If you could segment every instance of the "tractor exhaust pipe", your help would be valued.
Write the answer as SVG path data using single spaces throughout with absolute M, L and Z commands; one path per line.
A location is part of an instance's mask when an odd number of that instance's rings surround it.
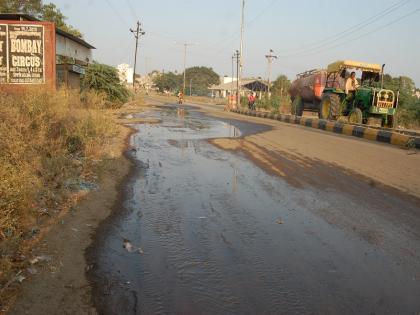
M 382 65 L 381 76 L 381 89 L 383 89 L 384 76 L 384 72 L 385 64 Z

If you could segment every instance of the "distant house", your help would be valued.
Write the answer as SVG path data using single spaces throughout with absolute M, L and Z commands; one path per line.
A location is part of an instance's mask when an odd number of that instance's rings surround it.
M 420 89 L 416 89 L 414 92 L 414 96 L 418 98 L 419 100 L 420 98 Z
M 85 73 L 86 66 L 92 61 L 92 50 L 96 48 L 84 40 L 71 34 L 57 28 L 55 28 L 55 38 L 56 40 L 55 45 L 56 49 L 55 53 L 56 67 L 56 81 L 57 87 L 64 85 L 71 88 L 79 88 L 80 84 L 81 78 Z M 2 21 L 27 21 L 40 22 L 40 20 L 32 16 L 25 14 L 0 14 L 0 25 Z
M 133 83 L 134 69 L 132 68 L 127 64 L 121 64 L 117 66 L 118 73 L 119 75 L 120 81 L 126 84 L 131 84 Z
M 244 78 L 241 82 L 241 95 L 245 95 L 252 91 L 252 92 L 256 92 L 259 97 L 261 97 L 262 93 L 268 91 L 268 83 L 260 78 Z M 218 85 L 211 86 L 210 89 L 213 97 L 225 98 L 230 95 L 233 95 L 237 93 L 237 80 L 226 83 L 222 83 Z

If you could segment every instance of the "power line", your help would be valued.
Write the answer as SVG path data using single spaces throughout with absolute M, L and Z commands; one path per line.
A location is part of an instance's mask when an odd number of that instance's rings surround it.
M 382 25 L 368 32 L 366 32 L 358 36 L 332 46 L 327 47 L 323 47 L 323 49 L 308 54 L 298 55 L 299 56 L 309 56 L 321 53 L 340 46 L 348 44 L 349 41 L 354 41 L 367 36 L 371 34 L 381 30 L 394 24 L 420 11 L 420 8 L 417 8 L 417 9 L 406 14 L 388 23 Z
M 256 15 L 251 19 L 246 24 L 247 27 L 251 27 L 254 22 L 258 19 L 269 9 L 276 3 L 279 1 L 277 0 L 273 0 Z M 228 35 L 224 38 L 210 45 L 210 47 L 218 46 L 227 41 L 232 39 L 236 37 L 237 36 L 236 32 Z M 230 48 L 226 47 L 223 47 L 222 49 L 217 51 L 216 54 L 217 55 L 226 50 Z
M 250 26 L 258 19 L 269 9 L 279 0 L 272 0 L 269 4 L 260 11 L 255 17 L 250 20 L 249 21 L 247 24 L 248 28 Z
M 123 17 L 109 0 L 105 0 L 108 5 L 115 14 L 115 15 L 122 23 L 123 24 L 124 24 L 128 26 L 129 26 L 129 24 L 127 20 L 123 18 Z
M 394 4 L 382 11 L 377 14 L 366 19 L 338 33 L 332 35 L 316 42 L 309 43 L 305 48 L 291 49 L 282 50 L 284 51 L 294 52 L 299 54 L 304 52 L 305 53 L 310 51 L 315 50 L 326 44 L 332 43 L 343 38 L 348 36 L 360 30 L 365 27 L 374 23 L 384 17 L 394 12 L 398 9 L 410 2 L 412 0 L 405 0 Z M 287 53 L 286 55 L 282 55 L 282 57 L 287 57 L 288 55 Z
M 132 4 L 130 0 L 126 0 L 126 3 L 130 12 L 130 13 L 134 20 L 136 20 L 138 18 L 136 12 L 136 11 Z

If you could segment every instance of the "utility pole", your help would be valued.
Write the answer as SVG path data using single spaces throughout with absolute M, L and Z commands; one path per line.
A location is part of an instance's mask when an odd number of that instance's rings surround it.
M 148 72 L 149 66 L 149 62 L 150 58 L 149 57 L 145 57 L 145 82 L 146 94 L 147 96 L 149 91 L 150 85 L 150 77 Z
M 176 44 L 183 45 L 184 47 L 184 66 L 183 83 L 183 95 L 185 95 L 186 83 L 186 65 L 187 51 L 187 47 L 194 45 L 191 43 L 180 43 L 176 42 Z
M 190 91 L 190 96 L 192 96 L 192 78 L 190 78 L 190 89 L 189 87 Z
M 139 37 L 143 35 L 145 35 L 145 33 L 141 28 L 141 24 L 138 20 L 137 22 L 137 25 L 135 31 L 134 29 L 130 29 L 130 33 L 131 31 L 133 33 L 136 40 L 135 51 L 134 65 L 133 76 L 133 88 L 135 87 L 136 69 L 137 57 L 138 45 Z
M 271 69 L 271 65 L 273 60 L 279 58 L 275 55 L 273 55 L 274 50 L 270 49 L 269 54 L 265 56 L 267 58 L 268 64 L 268 97 L 270 97 L 270 83 Z
M 243 68 L 243 47 L 244 27 L 244 14 L 245 4 L 245 0 L 242 0 L 242 5 L 241 24 L 241 28 L 240 45 L 240 49 L 239 66 L 238 85 L 238 91 L 237 89 L 238 95 L 238 99 L 237 103 L 238 109 L 240 106 L 240 91 L 242 78 Z
M 232 55 L 231 60 L 232 58 L 232 62 L 231 77 L 231 93 L 233 93 L 234 87 L 234 79 L 233 81 L 234 75 L 234 63 L 235 55 L 236 54 Z
M 236 103 L 239 108 L 239 104 L 238 102 L 240 101 L 239 88 L 240 85 L 239 80 L 239 76 L 240 58 L 240 53 L 237 49 L 235 52 L 235 53 L 232 58 L 235 59 L 236 59 L 237 68 L 236 77 L 237 80 L 236 81 L 237 88 L 236 91 Z M 232 77 L 232 81 L 233 83 L 233 79 Z

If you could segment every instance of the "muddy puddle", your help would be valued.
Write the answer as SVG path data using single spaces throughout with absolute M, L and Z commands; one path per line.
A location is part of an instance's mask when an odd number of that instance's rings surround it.
M 242 155 L 220 149 L 208 142 L 208 138 L 237 137 L 260 131 L 266 127 L 244 123 L 221 121 L 203 115 L 191 109 L 181 113 L 173 108 L 145 113 L 146 117 L 160 119 L 163 123 L 135 125 L 138 132 L 132 139 L 132 154 L 138 165 L 136 174 L 127 184 L 124 197 L 114 214 L 99 230 L 95 245 L 89 255 L 93 261 L 90 278 L 94 283 L 94 302 L 102 314 L 397 314 L 408 314 L 420 311 L 420 271 L 417 264 L 400 264 L 392 255 L 362 238 L 357 237 L 322 218 L 316 210 L 326 208 L 340 201 L 352 211 L 352 207 L 369 208 L 369 204 L 350 203 L 346 197 L 309 188 L 292 186 L 280 176 L 271 176 Z

